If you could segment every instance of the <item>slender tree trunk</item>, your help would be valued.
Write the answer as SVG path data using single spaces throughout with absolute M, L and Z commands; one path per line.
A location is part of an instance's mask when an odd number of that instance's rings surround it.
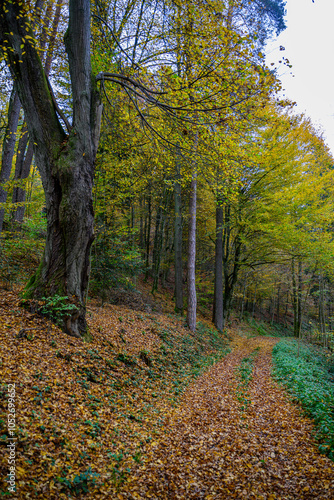
M 232 265 L 233 267 L 231 272 L 226 274 L 224 273 L 224 281 L 225 283 L 223 305 L 224 323 L 228 320 L 231 311 L 233 298 L 234 288 L 237 281 L 240 265 L 241 242 L 237 235 L 234 242 L 234 250 L 233 261 Z M 224 269 L 228 269 L 227 265 Z
M 216 209 L 216 229 L 215 252 L 215 265 L 214 288 L 213 320 L 213 322 L 218 330 L 222 331 L 224 325 L 223 302 L 223 232 L 224 214 L 224 210 L 220 199 L 218 199 Z
M 158 286 L 158 277 L 160 265 L 161 252 L 162 244 L 161 246 L 162 237 L 163 215 L 163 204 L 166 193 L 166 188 L 164 187 L 162 198 L 158 203 L 156 214 L 155 229 L 153 249 L 152 262 L 152 278 L 153 276 L 152 293 L 153 293 L 157 290 Z
M 244 283 L 242 297 L 241 307 L 240 318 L 242 321 L 244 314 L 244 307 L 246 294 L 247 284 L 247 275 L 244 280 Z
M 277 291 L 277 296 L 276 313 L 276 319 L 277 323 L 279 323 L 280 307 L 280 290 L 281 286 L 279 284 Z
M 182 226 L 182 209 L 181 188 L 180 179 L 181 181 L 180 166 L 177 158 L 175 165 L 176 171 L 174 186 L 174 205 L 175 209 L 174 230 L 174 257 L 175 279 L 175 311 L 178 313 L 183 314 L 183 273 L 182 250 L 182 239 L 183 235 Z
M 254 290 L 253 302 L 252 309 L 252 318 L 254 318 L 255 312 L 256 296 L 256 290 Z
M 149 191 L 148 200 L 148 220 L 147 225 L 146 246 L 146 260 L 145 269 L 146 267 L 145 276 L 145 280 L 147 280 L 149 275 L 150 261 L 150 245 L 151 231 L 152 211 L 152 207 L 151 209 L 152 203 L 151 198 L 151 194 Z
M 196 311 L 197 307 L 196 284 L 195 263 L 196 265 L 196 221 L 197 199 L 197 174 L 194 166 L 190 189 L 189 212 L 189 222 L 188 245 L 187 281 L 187 323 L 191 331 L 196 331 Z
M 294 336 L 298 337 L 298 302 L 297 287 L 295 269 L 295 260 L 296 259 L 292 258 L 291 268 L 292 276 L 292 299 L 294 315 Z
M 275 311 L 275 296 L 273 293 L 272 302 L 271 321 L 271 325 L 273 325 L 274 321 Z
M 14 86 L 11 94 L 8 112 L 8 121 L 3 144 L 2 159 L 0 177 L 0 203 L 5 203 L 7 199 L 7 190 L 1 186 L 9 180 L 11 171 L 16 139 L 16 135 L 18 124 L 21 105 L 18 93 Z M 1 235 L 5 212 L 4 208 L 0 208 L 0 233 Z
M 154 247 L 153 262 L 153 280 L 152 293 L 158 289 L 158 285 L 160 273 L 160 269 L 161 263 L 163 259 L 163 246 L 165 237 L 166 223 L 167 219 L 166 215 L 170 202 L 171 192 L 164 188 L 163 196 L 162 200 L 157 212 L 157 217 L 155 237 Z
M 18 145 L 18 150 L 16 158 L 15 171 L 15 181 L 20 180 L 21 182 L 27 179 L 29 175 L 33 156 L 33 146 L 31 142 L 29 142 L 28 129 L 24 125 Z M 23 185 L 14 187 L 13 192 L 12 202 L 17 205 L 13 212 L 13 220 L 22 223 L 25 211 L 26 189 Z
M 144 200 L 141 196 L 139 199 L 139 247 L 141 251 L 142 256 L 143 256 L 144 250 L 145 232 L 144 223 Z
M 320 331 L 321 333 L 325 333 L 326 329 L 325 323 L 325 319 L 324 294 L 324 281 L 322 273 L 319 276 L 319 323 Z
M 289 297 L 289 288 L 287 291 L 286 298 L 285 309 L 284 316 L 285 326 L 287 329 L 288 325 L 288 322 L 287 317 L 288 313 Z
M 298 287 L 297 294 L 298 292 L 297 300 L 298 298 L 297 311 L 297 321 L 298 335 L 300 336 L 301 329 L 302 323 L 302 288 L 303 284 L 302 279 L 302 263 L 300 259 L 298 262 Z

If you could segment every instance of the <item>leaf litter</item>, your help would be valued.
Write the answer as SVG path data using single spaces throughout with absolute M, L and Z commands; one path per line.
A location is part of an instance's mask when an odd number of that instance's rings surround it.
M 17 480 L 18 498 L 147 499 L 202 499 L 255 498 L 268 500 L 277 499 L 334 499 L 334 463 L 319 453 L 312 435 L 313 425 L 271 377 L 271 351 L 277 339 L 263 337 L 247 339 L 234 334 L 231 353 L 227 355 L 226 342 L 203 327 L 201 335 L 193 336 L 185 328 L 181 319 L 168 314 L 145 313 L 120 306 L 89 306 L 89 324 L 93 339 L 91 343 L 82 343 L 65 335 L 43 318 L 20 309 L 18 296 L 13 292 L 7 292 L 0 297 L 1 417 L 1 443 L 6 446 L 6 384 L 15 382 L 17 394 L 16 410 L 17 422 Z M 3 453 L 0 472 L 3 492 L 8 467 Z M 29 331 L 26 336 L 18 335 L 23 328 Z

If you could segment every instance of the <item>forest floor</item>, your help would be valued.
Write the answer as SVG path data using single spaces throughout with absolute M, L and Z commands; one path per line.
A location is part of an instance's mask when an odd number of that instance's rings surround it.
M 127 306 L 106 305 L 102 308 L 94 302 L 89 307 L 91 342 L 83 343 L 65 335 L 46 319 L 22 309 L 18 293 L 0 290 L 0 402 L 1 444 L 6 447 L 8 436 L 6 426 L 7 384 L 16 383 L 16 495 L 9 494 L 5 480 L 8 473 L 7 454 L 3 453 L 0 459 L 0 497 L 54 499 L 76 498 L 87 499 L 223 500 L 228 499 L 334 499 L 334 463 L 319 452 L 312 434 L 313 424 L 271 376 L 271 352 L 278 338 L 259 336 L 242 323 L 228 330 L 229 342 L 203 323 L 196 337 L 185 328 L 183 319 L 172 314 L 167 303 L 155 312 L 134 310 Z
M 289 399 L 285 393 L 271 378 L 271 351 L 278 338 L 256 337 L 251 339 L 239 338 L 233 342 L 233 351 L 199 378 L 187 389 L 181 405 L 170 416 L 165 438 L 146 448 L 143 463 L 133 475 L 125 488 L 130 492 L 118 498 L 191 499 L 285 499 L 334 499 L 334 463 L 319 453 L 312 435 L 313 425 Z M 252 376 L 247 376 L 247 368 L 252 369 Z

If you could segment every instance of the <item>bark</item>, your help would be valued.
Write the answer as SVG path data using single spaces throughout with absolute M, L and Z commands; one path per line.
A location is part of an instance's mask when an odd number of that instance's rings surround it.
M 175 312 L 178 313 L 183 314 L 183 273 L 182 250 L 182 209 L 181 186 L 180 179 L 181 181 L 180 166 L 177 158 L 175 166 L 174 199 L 174 208 L 175 212 L 174 227 L 174 257 L 175 279 Z
M 223 306 L 223 232 L 224 214 L 224 210 L 222 204 L 218 199 L 218 203 L 216 209 L 216 229 L 215 252 L 215 265 L 214 288 L 213 320 L 213 322 L 218 330 L 223 330 L 224 323 Z
M 63 2 L 63 0 L 58 0 L 56 6 L 54 18 L 52 24 L 51 32 L 50 37 L 48 44 L 48 48 L 46 54 L 45 62 L 44 67 L 46 74 L 49 75 L 51 69 L 51 65 L 53 60 L 53 56 L 56 36 L 57 35 L 58 27 L 60 19 L 61 9 Z
M 244 280 L 244 283 L 242 297 L 241 304 L 240 319 L 242 320 L 244 315 L 245 303 L 246 296 L 247 284 L 247 275 Z M 246 311 L 247 309 L 247 305 L 248 301 L 247 299 L 246 306 Z
M 29 137 L 26 123 L 22 128 L 18 146 L 18 150 L 15 168 L 15 175 L 14 179 L 23 181 L 28 178 L 33 158 L 33 146 L 31 141 L 28 146 Z M 60 19 L 62 0 L 58 0 L 52 25 L 50 38 L 48 43 L 48 47 L 44 67 L 45 74 L 48 76 L 50 72 L 52 63 L 55 40 Z M 12 203 L 17 205 L 12 217 L 15 222 L 22 223 L 25 211 L 26 190 L 21 186 L 14 188 L 13 192 Z M 40 49 L 44 50 L 47 44 L 48 30 L 51 20 L 52 6 L 52 2 L 48 2 L 46 13 L 43 22 L 43 28 L 40 41 Z M 43 1 L 37 1 L 35 8 L 35 12 L 38 12 L 43 6 Z
M 144 226 L 143 215 L 144 199 L 141 197 L 140 197 L 139 202 L 139 229 L 140 227 L 139 236 L 139 246 L 141 251 L 142 257 L 143 255 L 144 246 L 145 232 Z
M 325 317 L 324 296 L 324 281 L 323 276 L 321 273 L 319 276 L 319 328 L 321 333 L 325 333 L 326 329 L 325 321 Z
M 187 277 L 187 290 L 188 294 L 187 313 L 187 323 L 191 331 L 196 331 L 196 315 L 197 303 L 195 274 L 196 252 L 196 220 L 197 198 L 197 175 L 195 169 L 192 175 L 192 179 L 190 189 L 189 212 L 189 222 L 188 245 L 188 254 Z
M 35 158 L 41 177 L 45 193 L 47 214 L 47 230 L 46 245 L 43 258 L 38 270 L 27 285 L 26 294 L 27 298 L 39 298 L 56 294 L 68 296 L 78 309 L 64 320 L 63 330 L 74 336 L 81 337 L 86 333 L 85 302 L 90 267 L 89 262 L 90 249 L 93 239 L 93 216 L 92 193 L 94 165 L 99 132 L 100 101 L 94 86 L 90 62 L 90 0 L 71 0 L 69 6 L 69 22 L 66 38 L 66 49 L 68 54 L 73 100 L 73 115 L 72 130 L 67 137 L 60 123 L 41 62 L 35 46 L 26 38 L 27 22 L 22 4 L 13 3 L 9 0 L 5 2 L 6 11 L 0 15 L 0 42 L 6 42 L 14 51 L 8 51 L 7 57 L 25 114 L 30 138 L 34 145 Z
M 21 103 L 15 87 L 14 87 L 11 94 L 8 112 L 8 120 L 4 138 L 3 147 L 1 168 L 0 177 L 0 203 L 5 203 L 7 199 L 7 190 L 1 186 L 9 180 L 12 167 L 16 138 L 16 134 L 18 125 Z M 1 235 L 5 212 L 4 208 L 0 208 L 0 233 Z
M 167 211 L 170 201 L 170 192 L 164 187 L 163 197 L 162 201 L 157 210 L 156 226 L 154 246 L 153 255 L 153 278 L 152 293 L 158 289 L 158 285 L 160 272 L 161 263 L 163 259 L 163 246 L 167 219 L 166 215 Z
M 276 313 L 276 322 L 279 323 L 280 315 L 280 291 L 281 287 L 279 284 L 277 291 L 277 296 Z
M 150 189 L 149 188 L 148 202 L 147 211 L 148 209 L 147 222 L 146 245 L 146 261 L 145 265 L 146 269 L 145 274 L 145 280 L 147 280 L 149 275 L 150 259 L 150 236 L 151 232 L 152 212 L 152 205 Z
M 297 301 L 298 303 L 297 294 L 297 288 L 295 270 L 295 260 L 296 259 L 292 258 L 291 268 L 292 272 L 292 300 L 294 316 L 294 336 L 298 336 L 298 327 L 297 320 L 298 310 Z
M 29 139 L 27 127 L 25 126 L 22 131 L 18 146 L 15 168 L 15 180 L 19 180 L 23 181 L 28 178 L 33 157 L 33 146 L 31 142 L 29 143 Z M 26 189 L 21 186 L 14 187 L 12 200 L 13 204 L 18 204 L 13 213 L 13 220 L 22 223 L 25 211 Z
M 152 278 L 153 276 L 152 293 L 153 293 L 157 290 L 158 286 L 158 278 L 160 265 L 160 261 L 162 245 L 163 218 L 163 211 L 162 204 L 165 197 L 166 192 L 166 188 L 164 186 L 163 196 L 162 194 L 162 199 L 158 201 L 158 205 L 156 213 L 155 229 L 153 249 L 152 264 Z
M 274 322 L 275 312 L 275 307 L 276 303 L 275 305 L 276 298 L 275 300 L 275 296 L 274 294 L 271 298 L 271 303 L 272 307 L 271 314 L 271 324 L 272 326 Z
M 302 319 L 302 284 L 303 286 L 302 277 L 302 263 L 299 259 L 298 264 L 298 279 L 297 300 L 298 300 L 297 307 L 297 323 L 298 335 L 300 336 L 301 331 Z

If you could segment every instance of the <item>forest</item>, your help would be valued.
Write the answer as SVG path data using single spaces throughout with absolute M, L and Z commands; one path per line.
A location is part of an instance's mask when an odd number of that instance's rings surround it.
M 295 111 L 296 103 L 283 96 L 278 67 L 266 61 L 266 44 L 286 28 L 285 0 L 3 0 L 0 5 L 0 374 L 0 443 L 9 451 L 0 463 L 0 495 L 18 498 L 117 498 L 121 499 L 334 498 L 334 240 L 334 159 L 322 133 L 308 117 Z M 293 68 L 280 45 L 282 68 Z

